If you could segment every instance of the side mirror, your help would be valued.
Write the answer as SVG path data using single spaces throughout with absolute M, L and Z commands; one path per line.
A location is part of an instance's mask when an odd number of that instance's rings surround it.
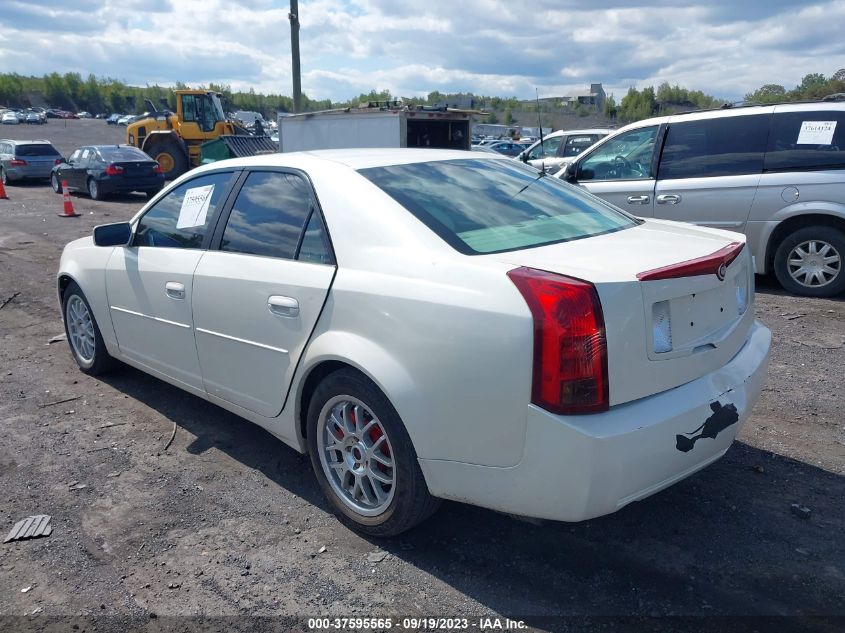
M 528 153 L 527 151 L 523 151 L 519 154 L 519 158 L 523 163 L 527 163 L 528 161 Z
M 565 181 L 573 184 L 577 182 L 576 178 L 577 172 L 577 162 L 572 162 L 568 163 L 564 169 L 564 172 L 562 177 Z
M 94 242 L 96 246 L 121 246 L 128 245 L 132 236 L 132 229 L 130 223 L 124 222 L 96 226 L 93 233 L 94 237 Z

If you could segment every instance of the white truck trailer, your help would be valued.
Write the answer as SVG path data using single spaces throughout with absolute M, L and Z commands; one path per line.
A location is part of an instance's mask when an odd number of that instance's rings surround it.
M 483 114 L 478 111 L 423 107 L 370 105 L 363 107 L 279 116 L 279 152 L 344 148 L 407 148 L 423 147 L 471 150 L 471 118 L 473 114 Z

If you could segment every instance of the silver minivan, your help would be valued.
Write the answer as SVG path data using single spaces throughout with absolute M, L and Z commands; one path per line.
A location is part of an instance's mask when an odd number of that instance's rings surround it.
M 845 290 L 845 273 L 842 268 L 845 251 L 845 102 L 822 102 L 737 107 L 688 113 L 643 120 L 620 129 L 581 154 L 557 174 L 637 216 L 683 221 L 745 233 L 757 274 L 773 271 L 784 288 L 795 294 L 820 297 L 833 296 Z

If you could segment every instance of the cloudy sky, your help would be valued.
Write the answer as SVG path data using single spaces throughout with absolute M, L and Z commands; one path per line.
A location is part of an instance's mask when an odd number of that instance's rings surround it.
M 388 89 L 399 96 L 423 95 L 434 90 L 530 98 L 537 87 L 541 97 L 579 92 L 591 82 L 601 82 L 620 98 L 629 86 L 645 87 L 667 81 L 722 97 L 737 98 L 767 82 L 794 87 L 807 72 L 830 74 L 845 66 L 845 0 L 806 2 L 799 0 L 711 0 L 679 8 L 674 0 L 300 0 L 302 79 L 303 91 L 311 97 L 344 100 L 372 89 Z M 131 84 L 218 83 L 264 92 L 291 94 L 288 0 L 2 0 L 0 11 L 0 70 L 29 74 L 73 71 L 117 78 Z

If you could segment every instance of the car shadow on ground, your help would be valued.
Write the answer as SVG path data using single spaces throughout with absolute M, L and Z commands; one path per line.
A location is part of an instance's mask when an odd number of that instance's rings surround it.
M 845 615 L 845 545 L 841 537 L 845 528 L 845 477 L 737 441 L 724 459 L 653 497 L 628 506 L 612 515 L 576 524 L 548 522 L 533 523 L 475 507 L 446 502 L 428 522 L 395 539 L 368 538 L 369 542 L 483 605 L 489 612 L 521 617 L 529 625 L 561 631 L 553 617 L 707 615 Z M 213 447 L 326 512 L 331 510 L 311 472 L 309 460 L 253 424 L 152 377 L 128 367 L 102 379 L 116 389 L 145 404 L 197 437 L 186 449 L 196 455 Z M 423 594 L 417 604 L 427 603 Z
M 755 275 L 755 292 L 765 294 L 777 296 L 791 297 L 795 296 L 782 287 L 773 273 L 763 275 Z M 825 300 L 838 301 L 840 302 L 845 301 L 845 291 L 833 297 L 829 297 Z

